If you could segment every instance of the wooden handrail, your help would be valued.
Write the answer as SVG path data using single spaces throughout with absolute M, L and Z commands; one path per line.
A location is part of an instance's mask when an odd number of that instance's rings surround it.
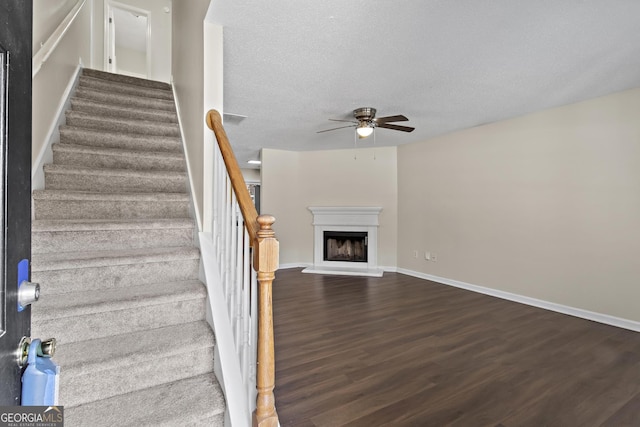
M 273 390 L 275 386 L 275 366 L 273 320 L 272 297 L 272 285 L 279 262 L 279 244 L 272 228 L 275 218 L 270 215 L 258 215 L 252 200 L 223 126 L 219 111 L 211 110 L 207 113 L 206 121 L 209 128 L 214 132 L 239 206 L 249 235 L 253 250 L 253 266 L 256 272 L 259 285 L 258 329 L 256 386 L 257 392 L 256 409 L 253 414 L 252 419 L 253 426 L 268 427 L 275 427 L 279 425 Z
M 217 110 L 209 110 L 206 117 L 207 125 L 215 134 L 229 177 L 248 231 L 251 242 L 255 241 L 258 231 L 260 227 L 257 221 L 258 215 L 254 204 L 247 189 L 246 183 L 243 176 L 236 159 L 223 126 L 220 114 Z

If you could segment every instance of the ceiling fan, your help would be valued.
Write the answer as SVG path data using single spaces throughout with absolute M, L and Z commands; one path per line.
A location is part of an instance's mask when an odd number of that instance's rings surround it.
M 354 110 L 353 113 L 356 120 L 350 120 L 328 119 L 332 121 L 345 122 L 353 123 L 353 124 L 330 129 L 323 130 L 316 132 L 319 133 L 326 132 L 349 127 L 355 127 L 359 138 L 365 138 L 371 135 L 376 127 L 406 132 L 411 132 L 416 128 L 393 124 L 390 122 L 408 121 L 409 119 L 403 115 L 397 115 L 377 118 L 375 117 L 376 109 L 369 107 L 363 107 Z

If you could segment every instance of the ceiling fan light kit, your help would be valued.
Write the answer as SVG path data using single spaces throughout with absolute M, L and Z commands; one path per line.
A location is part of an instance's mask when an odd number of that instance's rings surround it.
M 374 127 L 367 123 L 361 123 L 357 126 L 356 131 L 357 133 L 360 138 L 365 138 L 369 136 L 373 133 Z
M 367 107 L 364 107 L 353 110 L 353 114 L 356 120 L 357 121 L 350 120 L 328 119 L 334 121 L 350 122 L 355 124 L 319 131 L 317 133 L 325 132 L 350 127 L 355 127 L 357 135 L 361 139 L 366 138 L 371 135 L 376 127 L 377 127 L 406 132 L 411 132 L 416 128 L 391 124 L 391 122 L 404 121 L 408 121 L 408 118 L 402 115 L 388 116 L 387 117 L 375 118 L 376 110 L 375 108 Z

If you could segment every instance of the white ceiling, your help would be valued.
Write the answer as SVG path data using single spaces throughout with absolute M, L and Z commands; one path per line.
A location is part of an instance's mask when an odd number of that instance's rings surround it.
M 259 1 L 213 0 L 214 21 L 224 26 L 224 112 L 248 116 L 243 120 L 225 120 L 225 126 L 242 168 L 248 159 L 257 158 L 262 147 L 289 150 L 313 150 L 351 148 L 354 143 L 353 130 L 349 128 L 319 134 L 315 132 L 339 125 L 328 118 L 351 118 L 353 108 L 375 107 L 379 116 L 404 114 L 411 120 L 402 124 L 417 128 L 412 134 L 382 129 L 376 130 L 376 145 L 396 145 L 422 141 L 438 135 L 640 86 L 640 0 L 415 0 L 337 0 L 315 1 L 285 0 Z M 372 137 L 358 143 L 371 145 Z

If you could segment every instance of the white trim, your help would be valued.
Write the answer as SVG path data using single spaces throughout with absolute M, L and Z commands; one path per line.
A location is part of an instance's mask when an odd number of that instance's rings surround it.
M 313 267 L 305 269 L 303 273 L 332 274 L 337 274 L 379 277 L 383 276 L 383 270 L 378 267 L 378 235 L 379 217 L 382 207 L 364 206 L 347 206 L 343 207 L 329 206 L 312 206 L 307 208 L 313 213 L 314 239 L 314 258 Z M 324 231 L 347 232 L 362 232 L 367 233 L 368 244 L 367 255 L 367 262 L 328 261 L 324 259 Z
M 298 263 L 292 263 L 280 264 L 279 266 L 279 270 L 297 268 L 303 268 L 312 267 L 314 263 L 307 263 L 302 262 Z M 380 270 L 381 269 L 385 272 L 396 272 L 398 271 L 397 267 L 393 266 L 379 266 Z
M 60 125 L 64 124 L 66 120 L 65 115 L 65 111 L 70 107 L 70 98 L 75 91 L 83 66 L 81 58 L 69 81 L 60 99 L 57 109 L 53 117 L 55 118 L 50 124 L 49 128 L 45 137 L 46 141 L 42 146 L 32 166 L 32 190 L 40 189 L 44 189 L 44 178 L 43 165 L 53 161 L 52 144 L 59 141 L 60 136 L 58 130 Z
M 278 270 L 288 269 L 297 268 L 305 268 L 310 267 L 314 264 L 310 263 L 288 263 L 286 264 L 280 264 Z M 277 271 L 276 273 L 276 278 L 277 276 Z
M 146 37 L 146 76 L 140 78 L 151 79 L 152 63 L 151 53 L 152 53 L 151 39 L 152 35 L 151 28 L 151 18 L 152 14 L 150 10 L 143 9 L 127 4 L 112 0 L 107 0 L 104 4 L 104 46 L 103 69 L 110 72 L 126 75 L 125 73 L 119 73 L 117 69 L 117 63 L 111 71 L 108 59 L 111 52 L 109 51 L 110 37 L 110 32 L 109 19 L 112 13 L 112 9 L 118 9 L 134 13 L 145 16 L 147 20 Z M 115 44 L 113 47 L 115 53 Z M 115 41 L 115 33 L 113 36 Z
M 397 272 L 403 274 L 471 291 L 488 295 L 507 300 L 532 306 L 564 314 L 630 330 L 640 332 L 640 322 L 599 313 L 542 300 L 485 287 L 445 278 L 402 268 L 398 268 Z
M 61 22 L 56 29 L 47 40 L 47 41 L 43 43 L 38 51 L 32 56 L 32 78 L 35 77 L 49 57 L 61 41 L 64 36 L 77 16 L 79 12 L 86 2 L 86 0 L 79 0 L 67 15 Z
M 382 269 L 360 269 L 337 267 L 310 267 L 304 269 L 302 273 L 334 275 L 359 276 L 372 277 L 382 277 L 384 272 Z
M 191 198 L 193 202 L 196 220 L 199 232 L 203 230 L 202 225 L 202 221 L 198 204 L 198 200 L 193 193 L 194 189 L 194 182 L 192 173 L 189 161 L 188 148 L 186 144 L 185 136 L 182 123 L 180 109 L 179 100 L 176 93 L 172 78 L 171 84 L 174 101 L 180 132 L 182 145 L 183 147 L 189 180 L 191 194 Z
M 221 288 L 222 284 L 221 276 L 215 261 L 216 257 L 211 233 L 201 233 L 199 235 L 201 254 L 201 260 L 204 268 L 205 280 L 213 323 L 211 326 L 214 331 L 216 339 L 216 350 L 219 360 L 222 376 L 218 378 L 222 386 L 226 399 L 228 415 L 233 426 L 246 427 L 250 425 L 251 414 L 245 412 L 249 406 L 243 384 L 240 363 L 235 350 L 235 343 L 229 318 L 225 295 Z

